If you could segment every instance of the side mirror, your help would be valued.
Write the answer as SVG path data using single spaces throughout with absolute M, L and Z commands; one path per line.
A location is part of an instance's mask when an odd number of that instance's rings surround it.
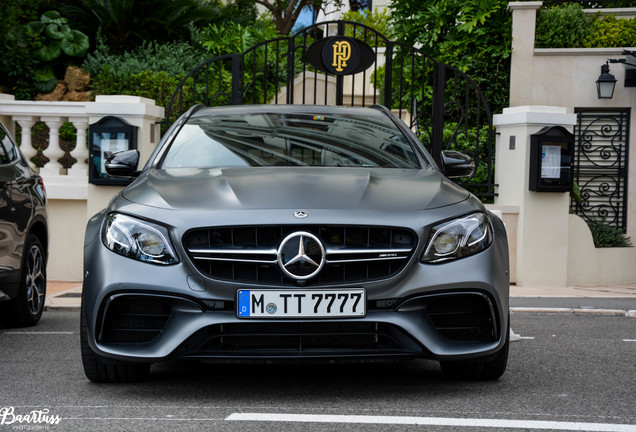
M 442 172 L 449 178 L 470 178 L 475 172 L 475 164 L 473 158 L 466 154 L 458 151 L 446 150 L 441 152 L 442 160 Z
M 105 163 L 105 170 L 109 175 L 117 177 L 136 177 L 140 174 L 137 169 L 139 161 L 139 151 L 133 149 L 112 154 Z

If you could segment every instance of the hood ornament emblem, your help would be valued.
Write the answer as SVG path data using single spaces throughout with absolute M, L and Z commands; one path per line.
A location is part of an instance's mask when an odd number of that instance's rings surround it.
M 308 217 L 309 216 L 308 212 L 303 210 L 299 210 L 294 212 L 294 216 L 299 219 L 303 219 Z

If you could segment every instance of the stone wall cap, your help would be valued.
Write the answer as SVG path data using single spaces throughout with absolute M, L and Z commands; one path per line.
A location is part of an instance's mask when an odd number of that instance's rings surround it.
M 508 3 L 508 9 L 511 10 L 532 10 L 532 9 L 536 10 L 540 9 L 544 2 L 540 1 L 522 1 L 520 2 L 512 2 Z
M 572 126 L 576 124 L 577 120 L 577 115 L 572 113 L 567 113 L 567 108 L 555 106 L 518 106 L 516 107 L 504 108 L 503 114 L 498 114 L 493 116 L 493 125 L 497 126 L 530 125 L 553 125 Z
M 155 105 L 155 101 L 152 99 L 137 96 L 123 95 L 97 95 L 95 98 L 95 102 L 101 103 L 128 104 L 140 104 Z
M 510 107 L 504 108 L 503 113 L 504 114 L 526 112 L 556 113 L 562 114 L 567 112 L 567 107 L 555 106 L 529 105 L 524 106 L 520 106 Z

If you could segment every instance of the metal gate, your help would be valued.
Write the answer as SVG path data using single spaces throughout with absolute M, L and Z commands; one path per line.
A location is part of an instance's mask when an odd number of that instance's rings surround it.
M 581 189 L 581 203 L 572 202 L 572 211 L 589 221 L 607 224 L 625 231 L 627 222 L 627 190 L 630 108 L 609 110 L 591 109 L 575 109 L 578 119 L 575 133 L 577 139 L 574 158 L 574 178 Z
M 485 99 L 475 83 L 459 69 L 436 61 L 417 48 L 392 41 L 370 27 L 358 23 L 342 21 L 329 21 L 316 24 L 288 37 L 282 37 L 261 43 L 240 54 L 225 55 L 207 60 L 192 70 L 179 84 L 167 108 L 166 119 L 167 126 L 192 105 L 198 103 L 208 106 L 269 103 L 365 106 L 381 104 L 390 108 L 411 127 L 439 164 L 443 149 L 460 150 L 472 156 L 478 168 L 474 176 L 459 183 L 483 199 L 491 199 L 495 196 L 494 173 L 494 137 L 491 112 Z M 334 36 L 350 37 L 367 44 L 373 51 L 373 62 L 368 68 L 353 75 L 343 76 L 320 72 L 308 62 L 305 54 L 308 47 L 317 40 Z

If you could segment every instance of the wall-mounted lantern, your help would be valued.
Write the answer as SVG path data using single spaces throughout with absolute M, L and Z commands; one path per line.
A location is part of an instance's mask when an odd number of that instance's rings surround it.
M 569 192 L 572 186 L 573 178 L 572 164 L 574 152 L 574 134 L 559 125 L 541 129 L 538 133 L 531 135 L 529 189 L 538 192 Z
M 127 178 L 118 178 L 109 176 L 106 171 L 105 164 L 108 158 L 115 153 L 128 150 L 137 149 L 137 127 L 130 124 L 122 119 L 111 116 L 103 117 L 100 121 L 89 126 L 89 183 L 97 185 L 127 185 L 132 181 Z
M 601 66 L 601 74 L 596 82 L 597 88 L 597 94 L 599 99 L 604 98 L 612 98 L 617 80 L 613 75 L 609 73 L 609 62 L 605 62 L 607 63 Z

